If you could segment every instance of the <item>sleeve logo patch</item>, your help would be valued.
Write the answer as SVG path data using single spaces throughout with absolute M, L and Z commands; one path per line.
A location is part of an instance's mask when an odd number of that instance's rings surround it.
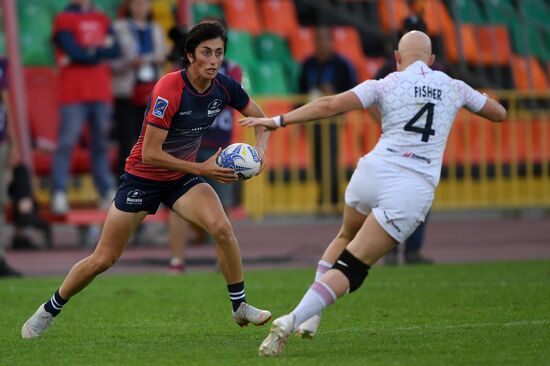
M 153 109 L 152 114 L 157 117 L 162 118 L 164 117 L 164 115 L 169 103 L 168 100 L 163 98 L 159 96 L 156 100 Z

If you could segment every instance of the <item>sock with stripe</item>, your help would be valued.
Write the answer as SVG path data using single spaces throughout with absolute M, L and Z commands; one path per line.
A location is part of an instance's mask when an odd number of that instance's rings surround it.
M 333 264 L 334 263 L 328 263 L 330 262 L 321 259 L 318 263 L 315 275 L 315 280 L 319 280 L 322 276 L 325 273 L 330 269 L 332 268 Z
M 57 290 L 49 301 L 44 304 L 44 306 L 45 310 L 54 316 L 54 317 L 58 315 L 62 308 L 67 302 L 68 300 L 63 299 L 59 293 L 59 290 Z
M 246 302 L 246 297 L 244 287 L 244 281 L 241 282 L 233 284 L 231 284 L 227 286 L 229 294 L 230 299 L 232 303 L 233 311 L 237 311 L 241 303 Z
M 319 314 L 327 307 L 335 302 L 336 298 L 335 292 L 325 283 L 319 280 L 316 280 L 306 293 L 299 304 L 292 312 L 295 318 L 295 323 L 297 326 L 314 315 Z

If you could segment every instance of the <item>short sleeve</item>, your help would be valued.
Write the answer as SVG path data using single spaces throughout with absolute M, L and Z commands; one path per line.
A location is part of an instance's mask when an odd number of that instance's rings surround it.
M 228 105 L 229 105 L 239 111 L 243 111 L 249 106 L 250 98 L 240 83 L 229 77 L 226 76 L 220 79 L 222 85 L 226 90 L 228 94 L 229 100 Z
M 459 80 L 454 80 L 462 105 L 470 111 L 476 113 L 480 111 L 483 107 L 487 101 L 487 97 L 471 87 L 463 81 Z
M 175 72 L 167 75 L 160 79 L 155 86 L 151 94 L 150 99 L 149 106 L 146 113 L 145 120 L 147 123 L 166 130 L 170 128 L 171 121 L 174 114 L 178 111 L 181 100 L 181 96 L 183 88 L 183 81 L 179 72 Z
M 360 100 L 362 104 L 363 108 L 367 108 L 377 102 L 379 97 L 379 85 L 380 81 L 376 80 L 366 80 L 355 87 L 351 89 L 357 96 Z

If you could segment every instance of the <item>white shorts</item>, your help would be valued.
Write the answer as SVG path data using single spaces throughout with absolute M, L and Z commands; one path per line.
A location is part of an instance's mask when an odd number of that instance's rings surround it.
M 345 201 L 347 205 L 354 208 L 362 214 L 367 215 L 372 212 L 379 223 L 387 233 L 401 244 L 413 233 L 420 223 L 424 221 L 434 199 L 434 187 L 424 177 L 413 171 L 399 166 L 370 154 L 360 159 L 345 192 Z

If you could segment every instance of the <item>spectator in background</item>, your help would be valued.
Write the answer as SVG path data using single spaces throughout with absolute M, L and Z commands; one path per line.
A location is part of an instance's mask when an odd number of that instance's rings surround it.
M 89 123 L 91 135 L 91 157 L 94 182 L 101 197 L 100 207 L 107 208 L 115 194 L 108 158 L 108 142 L 112 104 L 111 70 L 105 61 L 119 57 L 119 48 L 114 36 L 108 16 L 94 9 L 92 0 L 71 0 L 68 6 L 54 18 L 53 37 L 55 45 L 56 61 L 60 69 L 60 109 L 61 120 L 58 136 L 58 144 L 54 158 L 52 172 L 52 211 L 56 214 L 65 214 L 69 208 L 66 191 L 69 177 L 71 154 L 80 137 L 85 122 Z
M 220 147 L 224 148 L 231 144 L 233 131 L 233 113 L 230 107 L 226 107 L 218 115 L 211 126 L 203 135 L 200 147 L 197 154 L 196 162 L 206 162 Z M 184 271 L 184 251 L 189 237 L 188 233 L 190 225 L 181 219 L 176 213 L 172 211 L 169 224 L 170 226 L 170 247 L 171 251 L 170 270 L 173 273 L 180 273 Z M 234 190 L 239 183 L 229 184 L 223 184 L 205 176 L 205 180 L 212 186 L 219 197 L 226 214 L 234 204 Z M 225 58 L 224 58 L 219 72 L 230 77 L 240 83 L 242 82 L 242 70 L 239 65 Z M 227 30 L 227 25 L 224 19 L 211 17 L 201 19 L 200 23 L 207 22 L 216 22 L 221 24 Z M 198 238 L 204 237 L 204 231 L 197 227 L 198 233 Z
M 10 118 L 9 117 L 9 109 L 7 97 L 7 61 L 4 59 L 0 59 L 0 87 L 1 91 L 0 98 L 0 239 L 0 277 L 5 277 L 12 276 L 18 277 L 22 274 L 10 267 L 6 261 L 5 256 L 4 247 L 6 240 L 4 240 L 5 236 L 4 230 L 6 225 L 5 218 L 5 208 L 7 200 L 7 184 L 9 165 L 18 163 L 20 158 L 15 130 Z
M 307 94 L 311 100 L 323 95 L 329 95 L 342 92 L 351 88 L 357 84 L 356 71 L 348 60 L 336 52 L 334 48 L 331 30 L 327 27 L 318 27 L 315 36 L 315 53 L 306 59 L 302 64 L 299 82 L 299 90 L 301 94 Z M 334 204 L 338 203 L 340 195 L 339 189 L 338 158 L 339 154 L 338 125 L 335 119 L 327 123 L 328 139 L 328 145 L 324 143 L 321 125 L 317 123 L 314 124 L 314 159 L 316 180 L 320 183 L 320 191 L 319 204 L 324 205 L 328 203 Z M 323 169 L 329 169 L 330 182 L 330 189 L 328 193 L 325 189 L 326 185 L 322 183 Z M 323 161 L 322 156 L 322 149 L 329 149 L 328 155 L 331 161 Z M 324 202 L 328 195 L 329 202 Z
M 142 121 L 150 94 L 154 85 L 162 75 L 167 53 L 167 47 L 162 28 L 153 19 L 151 8 L 151 0 L 127 0 L 123 5 L 122 14 L 123 18 L 115 21 L 113 27 L 120 46 L 121 53 L 120 57 L 110 63 L 113 71 L 113 90 L 115 98 L 114 111 L 115 129 L 119 147 L 117 170 L 119 176 L 123 174 L 126 160 L 141 131 Z
M 424 241 L 425 228 L 430 216 L 428 212 L 425 219 L 410 236 L 406 241 L 404 247 L 404 264 L 433 264 L 433 260 L 422 256 L 420 252 Z M 411 13 L 408 17 L 404 19 L 400 36 L 413 30 L 421 31 L 425 33 L 427 28 L 423 18 L 423 16 L 426 4 L 426 0 L 408 0 L 409 9 Z M 397 71 L 396 59 L 393 54 L 378 71 L 374 79 L 382 79 L 391 73 Z M 384 264 L 389 265 L 397 265 L 398 261 L 399 247 L 396 247 L 384 257 Z M 440 71 L 444 71 L 443 65 L 436 59 L 430 67 L 434 70 Z

